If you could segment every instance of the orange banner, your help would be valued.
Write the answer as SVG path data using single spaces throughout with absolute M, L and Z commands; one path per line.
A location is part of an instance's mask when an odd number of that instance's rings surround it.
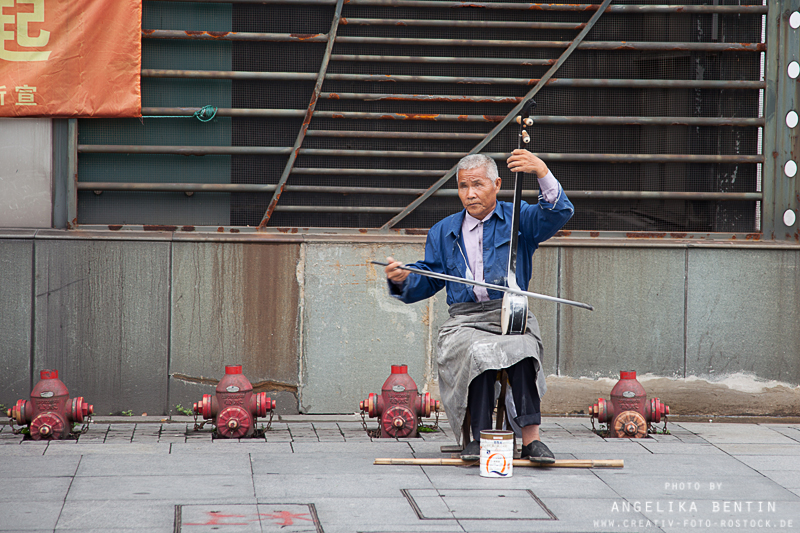
M 141 67 L 141 26 L 142 0 L 0 0 L 0 117 L 141 117 L 140 75 Z

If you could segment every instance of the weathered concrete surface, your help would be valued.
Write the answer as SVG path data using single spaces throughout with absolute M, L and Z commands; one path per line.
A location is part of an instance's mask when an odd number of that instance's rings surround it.
M 169 408 L 173 409 L 178 404 L 188 408 L 205 394 L 213 394 L 217 382 L 224 374 L 224 365 L 242 364 L 244 375 L 253 383 L 255 391 L 266 391 L 271 398 L 278 400 L 277 413 L 297 413 L 299 300 L 298 265 L 301 247 L 297 244 L 283 244 L 175 242 L 173 246 L 173 291 L 171 331 Z
M 409 373 L 421 389 L 425 381 L 424 376 L 430 372 L 434 338 L 433 324 L 435 300 L 444 298 L 443 293 L 428 301 L 407 305 L 389 296 L 382 267 L 370 264 L 371 260 L 383 261 L 389 255 L 406 263 L 421 257 L 419 245 L 342 244 L 306 244 L 304 267 L 305 271 L 303 332 L 304 342 L 302 368 L 301 412 L 309 413 L 358 412 L 359 402 L 367 398 L 370 392 L 379 393 L 392 364 L 407 364 Z
M 0 120 L 0 146 L 3 154 L 0 169 L 0 227 L 17 228 L 50 228 L 52 214 L 52 128 L 50 119 L 4 118 Z
M 30 393 L 30 382 L 32 289 L 33 239 L 0 239 L 0 315 L 0 374 L 0 404 L 11 407 L 19 398 L 28 398 Z
M 800 417 L 800 387 L 778 382 L 760 380 L 751 375 L 737 374 L 715 382 L 694 377 L 675 379 L 640 374 L 637 378 L 645 389 L 649 398 L 656 397 L 669 406 L 671 416 L 751 416 L 774 417 Z M 542 403 L 542 412 L 549 414 L 586 414 L 590 405 L 594 404 L 598 398 L 610 399 L 610 392 L 619 377 L 594 379 L 550 376 L 547 378 L 548 392 Z
M 546 374 L 557 374 L 558 362 L 558 341 L 557 334 L 558 330 L 557 315 L 559 305 L 552 302 L 533 298 L 529 298 L 529 309 L 537 319 L 540 328 L 544 349 L 542 364 Z M 528 291 L 551 296 L 557 296 L 558 286 L 558 279 L 559 249 L 554 247 L 539 248 L 533 255 L 533 272 Z
M 82 396 L 95 406 L 95 412 L 103 414 L 131 410 L 136 413 L 163 412 L 166 404 L 169 321 L 169 243 L 147 241 L 69 240 L 37 240 L 35 259 L 35 317 L 34 372 L 44 369 L 56 369 L 73 396 Z
M 682 377 L 684 373 L 684 325 L 685 249 L 621 248 L 562 248 L 561 281 L 561 297 L 588 303 L 595 307 L 594 312 L 561 304 L 559 375 L 598 377 L 617 377 L 619 371 L 629 369 L 672 377 Z
M 762 378 L 800 384 L 800 252 L 792 250 L 719 250 L 689 249 L 687 304 L 687 375 L 714 375 L 742 372 L 752 373 Z

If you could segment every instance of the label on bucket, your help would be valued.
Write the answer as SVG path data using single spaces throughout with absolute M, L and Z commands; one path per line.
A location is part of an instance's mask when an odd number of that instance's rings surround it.
M 514 436 L 512 431 L 500 430 L 481 431 L 480 449 L 480 475 L 484 477 L 511 477 L 513 469 Z

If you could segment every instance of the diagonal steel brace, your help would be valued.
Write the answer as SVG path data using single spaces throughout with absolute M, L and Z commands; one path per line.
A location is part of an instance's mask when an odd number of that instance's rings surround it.
M 528 100 L 532 98 L 539 92 L 582 41 L 602 15 L 610 4 L 612 0 L 605 0 L 592 16 L 584 28 L 576 37 L 562 54 L 557 61 L 545 74 L 536 85 L 509 113 L 491 132 L 468 153 L 474 154 L 479 152 L 501 131 L 514 119 Z M 384 225 L 380 230 L 387 230 L 393 227 L 433 194 L 455 174 L 458 165 L 454 165 L 447 173 L 430 187 L 420 196 Z

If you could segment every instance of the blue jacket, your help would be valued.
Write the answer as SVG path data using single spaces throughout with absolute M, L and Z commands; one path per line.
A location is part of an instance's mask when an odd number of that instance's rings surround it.
M 554 204 L 546 203 L 540 195 L 538 204 L 532 206 L 525 201 L 521 202 L 516 274 L 518 286 L 526 291 L 532 274 L 532 257 L 539 244 L 553 236 L 573 215 L 574 208 L 559 184 L 559 195 Z M 465 249 L 461 233 L 466 209 L 440 221 L 430 229 L 427 236 L 424 260 L 407 265 L 420 269 L 466 278 L 466 263 L 461 251 Z M 494 212 L 488 221 L 484 222 L 484 247 L 483 252 L 484 278 L 487 283 L 507 286 L 508 264 L 513 203 L 498 201 Z M 446 286 L 447 304 L 476 301 L 472 285 L 441 280 L 411 273 L 401 287 L 389 282 L 390 294 L 406 303 L 412 303 L 428 298 Z M 504 295 L 502 291 L 488 290 L 489 299 L 500 299 Z

